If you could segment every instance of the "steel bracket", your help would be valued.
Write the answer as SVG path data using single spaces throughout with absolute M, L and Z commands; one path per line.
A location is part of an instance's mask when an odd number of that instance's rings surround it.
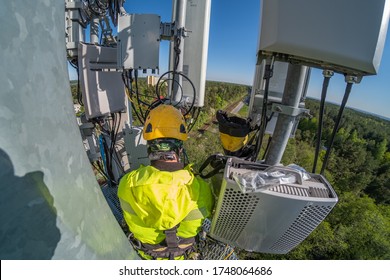
M 279 104 L 274 104 L 276 103 L 272 104 L 272 112 L 276 112 L 282 114 L 294 117 L 302 115 L 309 115 L 310 110 L 308 109 L 302 108 L 298 108 L 290 106 Z

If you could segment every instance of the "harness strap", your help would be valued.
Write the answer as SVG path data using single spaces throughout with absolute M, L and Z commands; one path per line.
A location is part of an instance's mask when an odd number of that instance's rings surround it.
M 177 248 L 179 244 L 178 241 L 177 230 L 177 226 L 176 226 L 172 228 L 164 231 L 164 232 L 166 236 L 165 241 L 169 249 L 173 248 Z
M 146 254 L 154 258 L 154 259 L 161 258 L 166 258 L 173 259 L 176 257 L 191 253 L 193 249 L 196 242 L 195 237 L 188 238 L 184 238 L 176 237 L 176 241 L 177 245 L 176 247 L 172 247 L 173 243 L 168 244 L 167 238 L 162 242 L 158 244 L 151 244 L 143 243 L 136 239 L 131 235 L 129 239 L 135 248 L 142 251 Z

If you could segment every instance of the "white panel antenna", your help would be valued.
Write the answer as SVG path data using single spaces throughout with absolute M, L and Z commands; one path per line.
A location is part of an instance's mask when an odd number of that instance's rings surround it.
M 233 178 L 233 174 L 243 174 L 247 172 L 263 170 L 269 166 L 236 158 L 230 158 L 227 162 L 216 208 L 211 227 L 210 236 L 220 241 L 245 250 L 264 253 L 283 254 L 287 253 L 303 241 L 327 216 L 338 201 L 337 195 L 324 177 L 320 175 L 310 174 L 311 178 L 307 180 L 297 179 L 297 183 L 280 183 L 264 188 L 255 188 L 249 191 L 241 188 Z M 282 171 L 286 167 L 280 167 Z
M 117 64 L 116 60 L 117 56 L 117 49 L 110 47 L 104 47 L 88 44 L 80 43 L 79 48 L 79 55 L 78 55 L 80 71 L 80 82 L 83 96 L 83 101 L 86 115 L 88 119 L 90 119 L 107 115 L 111 113 L 122 111 L 126 109 L 126 98 L 124 85 L 120 73 L 116 71 Z
M 204 107 L 204 101 L 206 77 L 207 60 L 208 54 L 209 33 L 211 6 L 211 0 L 187 0 L 185 27 L 189 32 L 188 36 L 183 40 L 184 48 L 183 74 L 187 76 L 193 82 L 196 92 L 196 97 L 194 106 L 199 107 Z M 193 88 L 189 81 L 183 78 L 183 95 L 189 97 L 193 100 Z M 173 69 L 172 64 L 169 69 Z M 171 59 L 171 64 L 173 63 Z
M 263 54 L 277 54 L 277 59 L 289 61 L 293 60 L 302 64 L 335 71 L 340 73 L 359 76 L 376 74 L 380 64 L 387 32 L 390 12 L 390 0 L 375 0 L 371 1 L 363 0 L 330 0 L 326 1 L 318 0 L 262 0 L 261 17 L 260 49 Z

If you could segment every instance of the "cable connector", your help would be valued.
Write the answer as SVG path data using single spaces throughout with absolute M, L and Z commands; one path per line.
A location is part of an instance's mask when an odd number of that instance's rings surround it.
M 330 70 L 324 69 L 322 73 L 325 78 L 329 78 L 333 76 L 334 75 L 334 71 Z
M 271 57 L 266 59 L 266 62 L 264 75 L 263 79 L 270 79 L 273 75 L 274 56 Z
M 348 83 L 353 83 L 357 84 L 361 82 L 362 78 L 362 76 L 348 75 L 349 74 L 345 75 L 345 82 Z

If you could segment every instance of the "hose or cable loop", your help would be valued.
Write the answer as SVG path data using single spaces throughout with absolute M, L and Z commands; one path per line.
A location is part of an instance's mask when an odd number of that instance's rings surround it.
M 183 77 L 190 83 L 193 90 L 194 95 L 193 96 L 192 102 L 189 109 L 187 109 L 183 115 L 184 116 L 188 115 L 194 106 L 196 98 L 196 90 L 194 85 L 190 78 L 185 75 L 182 73 L 171 70 L 166 72 L 162 75 L 160 77 L 156 85 L 156 95 L 158 100 L 162 100 L 160 93 L 160 83 L 162 80 L 165 82 L 163 79 L 163 77 L 169 74 L 175 74 L 179 75 Z M 182 95 L 184 94 L 182 89 Z M 179 104 L 175 104 L 176 106 Z

